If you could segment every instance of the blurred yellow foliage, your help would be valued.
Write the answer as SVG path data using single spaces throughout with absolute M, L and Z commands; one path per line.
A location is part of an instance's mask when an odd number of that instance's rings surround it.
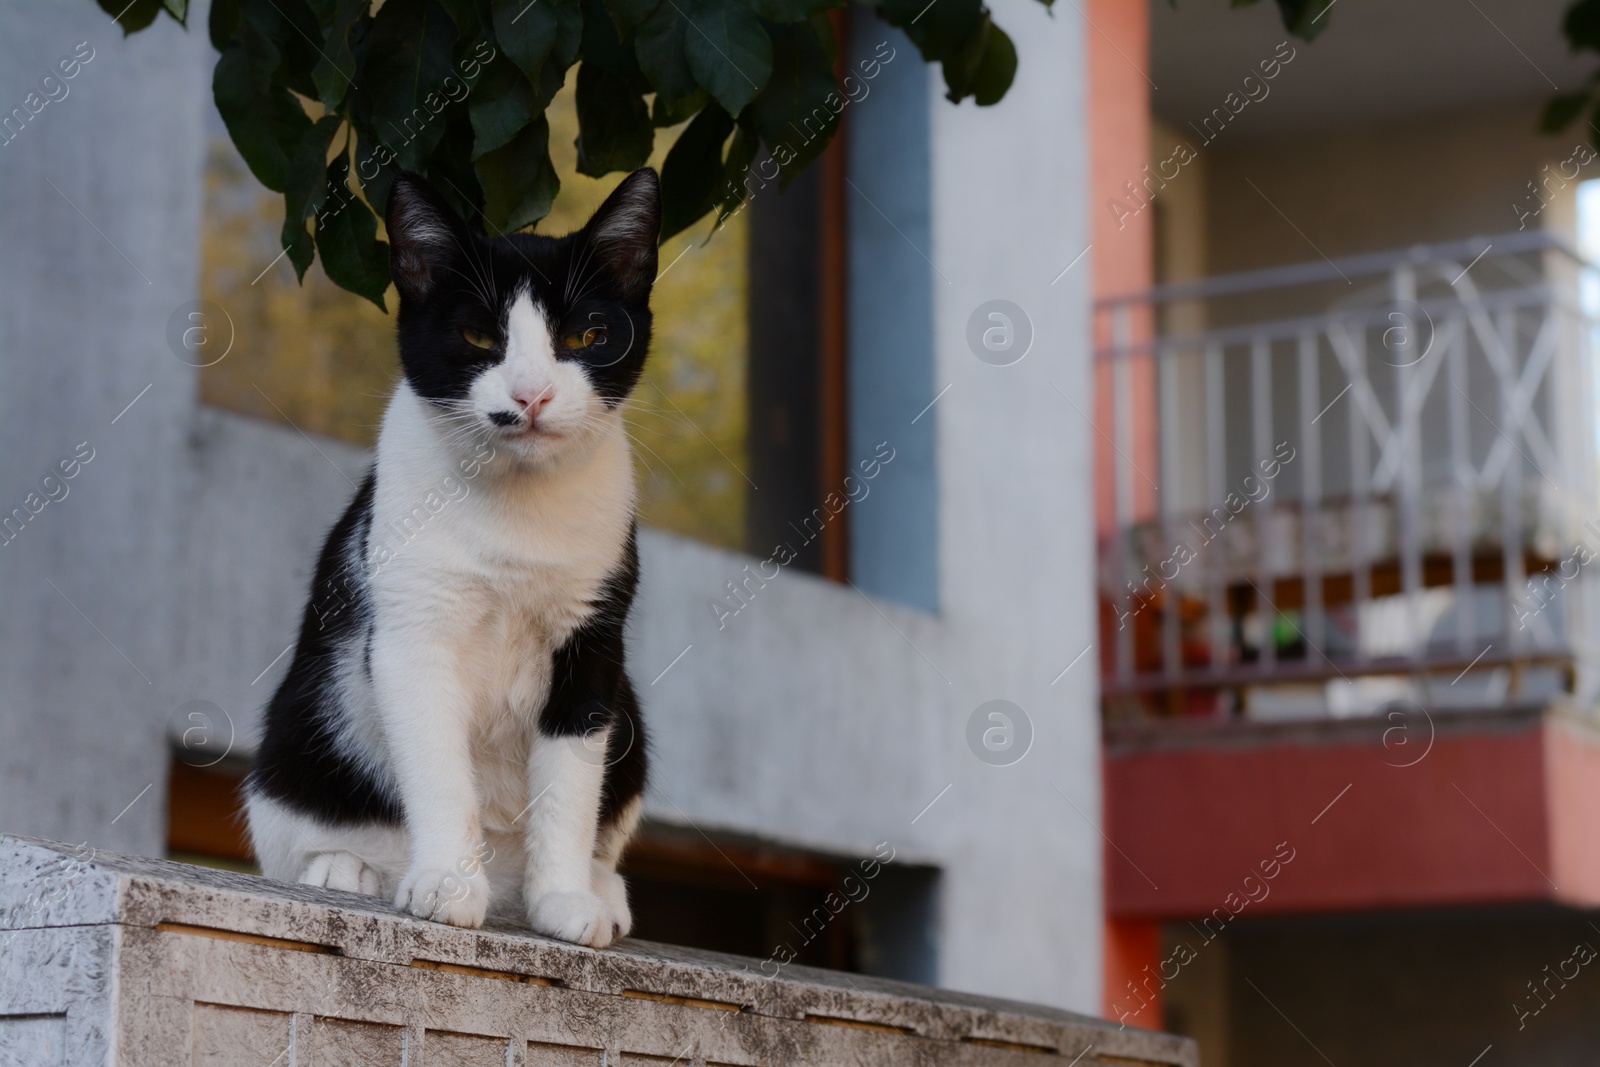
M 208 152 L 201 257 L 201 296 L 221 306 L 232 321 L 234 344 L 226 359 L 199 372 L 202 401 L 275 421 L 287 421 L 301 430 L 370 445 L 375 439 L 384 404 L 398 374 L 393 319 L 363 299 L 335 286 L 317 267 L 307 272 L 304 286 L 297 284 L 292 267 L 281 253 L 282 199 L 259 186 L 229 141 L 217 139 Z M 386 301 L 392 309 L 398 300 L 391 287 Z

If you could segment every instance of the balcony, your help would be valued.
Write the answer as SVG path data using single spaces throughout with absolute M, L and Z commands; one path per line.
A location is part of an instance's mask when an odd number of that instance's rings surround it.
M 1594 696 L 1600 525 L 1591 356 L 1595 321 L 1580 299 L 1593 280 L 1577 254 L 1552 233 L 1529 231 L 1211 278 L 1103 300 L 1096 308 L 1101 657 L 1108 724 L 1188 717 L 1278 720 L 1364 714 L 1407 700 L 1435 709 L 1486 708 Z

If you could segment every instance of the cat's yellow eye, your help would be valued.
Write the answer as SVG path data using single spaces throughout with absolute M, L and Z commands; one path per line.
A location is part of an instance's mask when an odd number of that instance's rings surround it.
M 562 340 L 563 346 L 570 351 L 605 344 L 607 339 L 606 327 L 601 327 L 590 327 L 580 331 L 575 331 L 564 336 Z
M 462 338 L 475 347 L 482 349 L 492 349 L 495 345 L 495 339 L 490 335 L 469 328 L 462 330 Z

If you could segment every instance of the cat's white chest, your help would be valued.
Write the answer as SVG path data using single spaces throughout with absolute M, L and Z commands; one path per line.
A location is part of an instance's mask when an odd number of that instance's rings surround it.
M 620 565 L 625 549 L 628 522 L 619 509 L 610 516 L 565 499 L 566 493 L 524 491 L 493 484 L 465 498 L 419 533 L 406 552 L 378 574 L 373 583 L 379 610 L 413 615 L 418 628 L 446 645 L 448 655 L 463 667 L 459 675 L 474 685 L 475 703 L 486 711 L 539 709 L 548 690 L 549 659 L 594 610 L 608 576 Z
M 473 760 L 478 781 L 485 829 L 512 833 L 532 799 L 527 789 L 530 748 L 538 734 L 537 717 L 549 699 L 555 655 L 595 610 L 593 605 L 602 599 L 605 580 L 620 562 L 622 545 L 618 544 L 615 559 L 610 552 L 575 551 L 567 558 L 556 558 L 547 542 L 537 561 L 503 569 L 486 601 L 492 608 L 477 657 L 484 685 L 473 696 L 479 714 L 471 729 Z
M 415 655 L 437 660 L 463 690 L 457 727 L 468 739 L 486 828 L 508 828 L 527 803 L 527 765 L 540 714 L 550 694 L 553 657 L 603 600 L 606 580 L 622 565 L 632 527 L 634 492 L 625 438 L 602 441 L 586 462 L 553 472 L 530 472 L 489 464 L 470 479 L 456 474 L 446 505 L 420 519 L 415 503 L 452 472 L 440 469 L 429 454 L 404 447 L 409 442 L 387 429 L 380 446 L 372 539 L 404 537 L 404 544 L 374 574 L 372 584 L 379 631 L 414 644 Z

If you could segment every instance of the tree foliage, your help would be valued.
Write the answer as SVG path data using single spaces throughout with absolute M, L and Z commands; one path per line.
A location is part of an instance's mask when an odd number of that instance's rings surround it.
M 212 0 L 207 30 L 219 55 L 213 77 L 213 97 L 236 148 L 258 181 L 284 198 L 283 249 L 301 277 L 319 253 L 332 281 L 383 306 L 388 254 L 377 229 L 395 167 L 423 172 L 462 214 L 493 234 L 527 228 L 548 214 L 560 185 L 549 154 L 548 106 L 576 64 L 578 170 L 594 177 L 643 165 L 650 155 L 656 129 L 688 122 L 662 167 L 663 240 L 715 210 L 724 219 L 744 203 L 747 169 L 760 152 L 770 153 L 786 183 L 817 157 L 833 134 L 844 101 L 836 81 L 836 45 L 830 13 L 847 0 Z M 949 101 L 994 105 L 1009 89 L 1018 64 L 1014 45 L 982 0 L 859 0 L 910 38 L 925 61 L 940 63 Z M 148 26 L 161 12 L 186 23 L 189 0 L 97 0 L 130 33 Z M 1309 39 L 1332 0 L 1276 0 L 1288 30 Z
M 1326 17 L 1336 0 L 1275 0 L 1286 31 L 1309 42 L 1328 25 Z M 1233 7 L 1253 6 L 1258 0 L 1230 0 Z
M 1548 133 L 1557 133 L 1588 113 L 1589 138 L 1596 147 L 1600 147 L 1600 71 L 1597 71 L 1579 90 L 1553 95 L 1547 102 L 1541 118 L 1541 129 Z M 1600 0 L 1576 0 L 1568 8 L 1563 19 L 1562 30 L 1573 52 L 1589 51 L 1600 53 Z

